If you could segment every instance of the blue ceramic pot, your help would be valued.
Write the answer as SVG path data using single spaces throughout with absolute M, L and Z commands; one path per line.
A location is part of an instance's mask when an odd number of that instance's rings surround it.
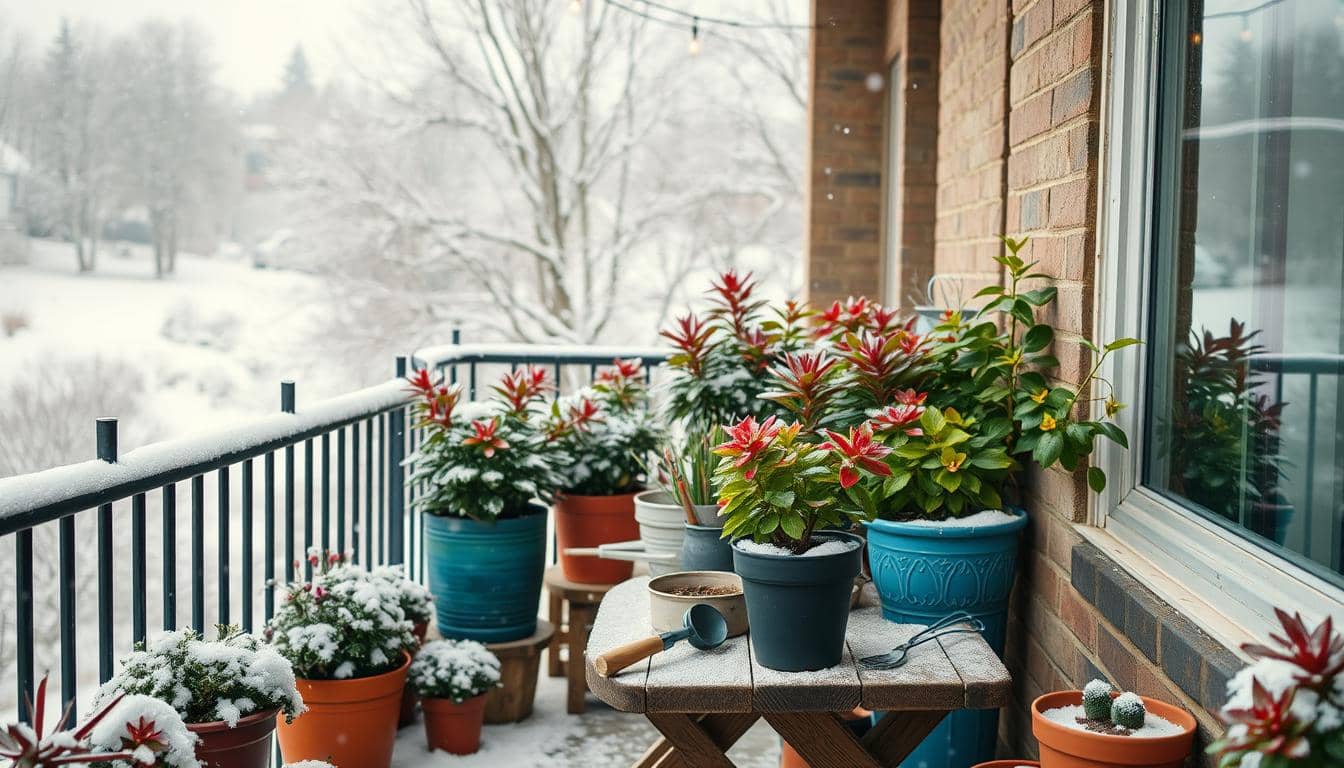
M 435 598 L 438 630 L 445 638 L 468 639 L 489 643 L 504 642 L 530 637 L 535 631 L 545 562 L 547 517 L 545 508 L 537 507 L 531 514 L 491 523 L 456 517 L 425 514 L 425 547 L 429 587 Z
M 986 628 L 982 635 L 998 655 L 1002 656 L 1009 598 L 1014 579 L 1019 533 L 1028 521 L 1025 511 L 1015 508 L 1016 520 L 995 525 L 972 527 L 944 527 L 878 520 L 867 524 L 869 562 L 885 618 L 893 622 L 927 624 L 951 612 L 962 609 L 982 619 Z M 994 758 L 998 710 L 963 710 L 950 714 L 903 763 L 903 768 L 966 768 Z

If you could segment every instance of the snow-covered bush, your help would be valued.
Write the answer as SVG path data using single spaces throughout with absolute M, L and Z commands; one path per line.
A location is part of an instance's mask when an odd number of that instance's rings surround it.
M 658 446 L 662 431 L 648 408 L 648 393 L 642 381 L 642 366 L 639 360 L 616 360 L 612 366 L 599 372 L 593 386 L 558 400 L 552 406 L 550 432 L 562 457 L 565 491 L 572 494 L 600 496 L 631 492 L 642 487 L 645 480 L 644 468 L 648 463 L 648 457 Z
M 412 664 L 409 673 L 410 682 L 420 696 L 427 698 L 448 699 L 458 703 L 487 692 L 500 685 L 500 661 L 481 643 L 467 640 L 436 640 L 423 645 Z
M 1344 764 L 1344 635 L 1335 631 L 1331 617 L 1309 630 L 1302 616 L 1275 609 L 1283 633 L 1270 635 L 1271 645 L 1247 644 L 1241 647 L 1256 660 L 1228 681 L 1228 699 L 1220 714 L 1228 726 L 1223 738 L 1209 746 L 1208 753 L 1219 755 L 1218 768 L 1259 768 L 1270 765 L 1297 768 L 1323 768 Z
M 289 586 L 284 599 L 265 629 L 265 635 L 278 653 L 290 661 L 297 676 L 307 679 L 344 679 L 366 677 L 388 672 L 403 664 L 403 653 L 416 647 L 412 623 L 402 610 L 400 589 L 386 578 L 374 576 L 353 566 L 337 565 L 314 575 L 313 581 Z
M 550 388 L 544 368 L 528 367 L 506 374 L 493 389 L 494 398 L 484 403 L 461 403 L 461 387 L 447 385 L 423 369 L 407 377 L 418 418 L 415 428 L 425 429 L 426 439 L 407 462 L 413 469 L 409 482 L 421 484 L 425 489 L 415 504 L 429 514 L 466 517 L 483 521 L 527 515 L 539 504 L 550 504 L 562 482 L 555 442 L 547 432 L 541 400 Z
M 332 566 L 324 571 L 324 579 L 337 581 L 355 578 L 375 578 L 384 580 L 393 587 L 399 597 L 398 602 L 406 618 L 414 624 L 430 621 L 434 613 L 432 595 L 426 587 L 405 577 L 402 565 L 387 565 L 377 566 L 367 572 L 357 567 L 335 563 L 328 559 Z
M 283 768 L 337 768 L 329 763 L 317 760 L 305 760 L 299 762 L 286 764 Z
M 236 345 L 241 322 L 237 315 L 227 311 L 205 312 L 189 301 L 183 300 L 174 305 L 166 314 L 159 333 L 166 339 L 179 343 L 216 349 L 225 352 L 232 350 Z
M 207 641 L 191 629 L 159 633 L 121 660 L 121 670 L 100 688 L 97 699 L 99 703 L 110 700 L 120 693 L 146 695 L 168 702 L 187 723 L 223 721 L 233 728 L 241 717 L 278 708 L 290 719 L 305 711 L 290 662 L 252 635 L 243 633 L 235 626 L 219 626 L 217 640 Z
M 171 705 L 157 698 L 136 694 L 123 697 L 92 730 L 88 738 L 93 750 L 112 754 L 131 753 L 131 758 L 118 757 L 114 759 L 92 763 L 99 768 L 202 768 L 195 755 L 196 736 L 188 730 L 181 717 Z

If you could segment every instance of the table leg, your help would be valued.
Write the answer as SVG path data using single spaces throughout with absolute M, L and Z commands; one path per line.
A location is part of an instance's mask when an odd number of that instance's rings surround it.
M 589 628 L 595 613 L 595 605 L 569 602 L 567 638 L 567 658 L 565 669 L 568 680 L 567 701 L 567 712 L 571 714 L 582 714 L 586 708 L 585 696 L 587 691 L 584 660 Z
M 554 632 L 548 644 L 548 677 L 561 677 L 564 673 L 560 657 L 560 648 L 565 635 L 563 624 L 563 601 L 561 595 L 554 591 L 548 591 L 548 619 L 554 628 Z
M 674 766 L 685 766 L 689 768 L 733 768 L 733 763 L 725 755 L 726 747 L 721 747 L 691 715 L 676 713 L 646 713 L 647 718 L 673 747 L 672 751 L 656 764 L 660 768 Z M 675 757 L 675 761 L 668 760 Z
M 687 715 L 721 751 L 726 753 L 760 718 L 759 713 L 718 713 L 701 715 Z M 639 760 L 635 762 L 633 768 L 695 768 L 696 764 L 683 758 L 669 738 L 665 736 L 656 741 Z
M 881 768 L 881 764 L 865 749 L 835 713 L 812 713 L 770 712 L 763 715 L 771 725 L 808 763 L 813 768 Z
M 883 765 L 899 765 L 948 714 L 944 711 L 893 711 L 886 714 L 862 739 L 862 746 Z

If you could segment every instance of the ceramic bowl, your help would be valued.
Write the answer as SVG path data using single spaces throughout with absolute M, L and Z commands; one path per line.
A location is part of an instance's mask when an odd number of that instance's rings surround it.
M 748 627 L 747 615 L 741 578 L 734 573 L 719 571 L 688 571 L 668 574 L 654 578 L 648 584 L 650 599 L 650 621 L 654 630 L 662 633 L 682 628 L 684 614 L 692 606 L 699 603 L 707 603 L 717 609 L 727 621 L 729 638 L 744 634 Z M 673 592 L 679 587 L 718 587 L 731 586 L 737 590 L 735 594 L 723 595 L 680 595 Z

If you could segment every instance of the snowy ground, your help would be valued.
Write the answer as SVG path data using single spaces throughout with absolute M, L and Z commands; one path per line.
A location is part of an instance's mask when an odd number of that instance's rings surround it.
M 147 442 L 232 424 L 239 418 L 274 412 L 278 407 L 278 381 L 290 377 L 300 382 L 299 397 L 308 402 L 357 388 L 364 382 L 350 382 L 331 364 L 323 366 L 311 343 L 320 332 L 326 297 L 322 280 L 305 274 L 255 269 L 247 259 L 207 259 L 186 254 L 179 256 L 176 276 L 160 280 L 153 276 L 151 259 L 143 246 L 106 245 L 93 274 L 77 275 L 70 244 L 35 239 L 29 265 L 0 267 L 0 315 L 21 317 L 27 324 L 8 338 L 0 334 L 0 387 L 59 361 L 119 360 L 131 363 L 146 379 L 141 408 L 154 423 L 133 431 Z M 115 255 L 124 247 L 128 255 Z
M 400 732 L 391 768 L 436 768 L 443 766 L 466 768 L 624 768 L 633 763 L 659 735 L 641 715 L 618 712 L 607 707 L 590 694 L 587 711 L 580 716 L 565 713 L 565 680 L 546 677 L 543 665 L 533 716 L 520 724 L 485 726 L 481 750 L 474 755 L 461 757 L 427 752 L 423 728 L 419 723 Z M 772 768 L 778 765 L 779 737 L 761 720 L 728 752 L 735 764 L 744 768 Z

